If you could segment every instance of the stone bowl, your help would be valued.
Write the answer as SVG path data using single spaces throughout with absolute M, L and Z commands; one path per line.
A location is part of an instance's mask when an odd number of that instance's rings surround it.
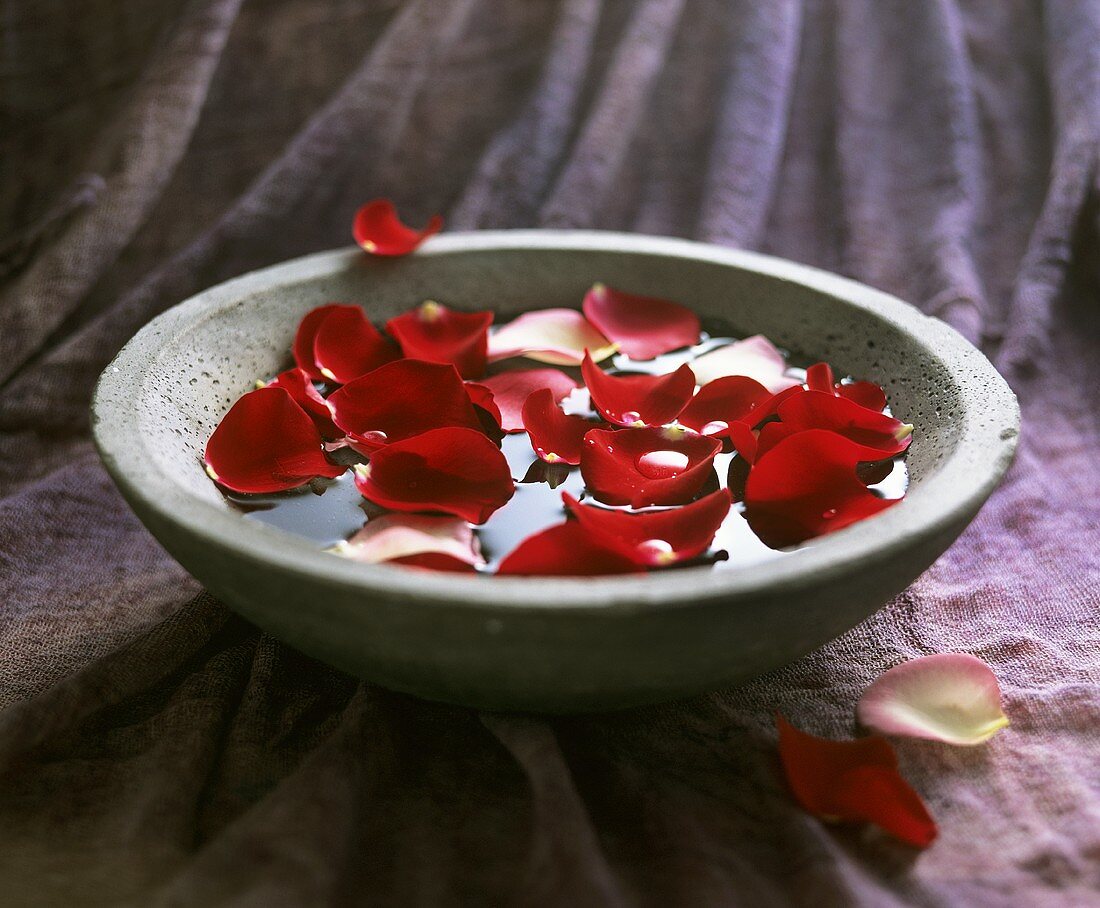
M 1012 462 L 1020 416 L 1014 395 L 989 362 L 954 330 L 896 298 L 831 274 L 771 257 L 673 239 L 595 232 L 504 231 L 443 235 L 402 260 L 375 259 L 355 250 L 321 253 L 256 272 L 207 290 L 155 318 L 128 343 L 102 375 L 93 404 L 94 435 L 105 465 L 134 511 L 174 558 L 230 607 L 292 646 L 385 687 L 443 701 L 490 709 L 571 712 L 622 707 L 680 697 L 738 683 L 796 659 L 852 627 L 906 587 L 946 549 L 973 518 Z M 741 336 L 761 332 L 806 361 L 827 360 L 840 372 L 882 383 L 894 414 L 916 426 L 908 463 L 912 482 L 906 501 L 880 515 L 813 541 L 788 556 L 734 570 L 691 568 L 639 577 L 518 579 L 435 574 L 341 559 L 232 511 L 199 464 L 207 437 L 234 400 L 261 378 L 288 366 L 290 340 L 305 311 L 334 300 L 359 302 L 376 324 L 430 297 L 460 308 L 515 312 L 550 306 L 578 306 L 587 287 L 598 280 L 633 291 L 677 299 Z

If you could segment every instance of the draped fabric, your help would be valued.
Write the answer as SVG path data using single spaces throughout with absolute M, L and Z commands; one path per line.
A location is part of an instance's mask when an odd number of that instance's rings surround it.
M 867 905 L 1100 905 L 1100 549 L 1098 531 L 1100 7 L 1095 0 L 301 0 L 6 0 L 0 16 L 0 901 L 7 905 Z M 609 715 L 559 719 L 489 714 L 419 701 L 344 676 L 262 634 L 201 591 L 127 511 L 89 443 L 88 403 L 97 372 L 150 317 L 217 281 L 297 255 L 348 243 L 352 211 L 373 196 L 391 196 L 414 224 L 440 210 L 451 228 L 577 226 L 682 236 L 770 252 L 854 276 L 950 322 L 992 358 L 1020 396 L 1025 419 L 1018 459 L 1006 482 L 957 544 L 901 597 L 824 649 L 753 683 L 685 702 Z M 981 748 L 899 741 L 901 768 L 940 823 L 940 840 L 920 855 L 868 830 L 824 825 L 796 808 L 779 775 L 773 716 L 779 710 L 805 731 L 838 738 L 854 735 L 854 703 L 872 677 L 908 657 L 960 649 L 980 655 L 1000 677 L 1012 726 Z

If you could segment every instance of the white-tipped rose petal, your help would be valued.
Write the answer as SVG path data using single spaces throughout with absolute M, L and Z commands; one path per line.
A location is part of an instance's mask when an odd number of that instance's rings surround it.
M 923 738 L 961 745 L 974 745 L 984 742 L 1009 723 L 1002 710 L 1000 691 L 996 677 L 984 662 L 969 654 L 949 653 L 916 658 L 886 671 L 867 688 L 857 706 L 857 715 L 862 724 L 883 734 Z
M 578 366 L 584 358 L 585 349 L 589 351 L 594 361 L 598 362 L 612 355 L 618 349 L 586 319 L 582 313 L 572 309 L 554 308 L 525 313 L 501 327 L 489 336 L 488 359 L 494 361 L 519 356 L 554 365 Z
M 754 335 L 703 355 L 691 364 L 699 384 L 704 385 L 718 378 L 735 375 L 746 376 L 757 381 L 774 394 L 800 382 L 784 374 L 786 365 L 784 357 L 768 338 L 762 335 Z
M 403 514 L 389 514 L 371 520 L 349 540 L 337 546 L 334 551 L 338 554 L 366 563 L 378 563 L 425 554 L 440 554 L 450 556 L 465 564 L 480 566 L 485 564 L 473 529 L 466 521 L 456 517 Z

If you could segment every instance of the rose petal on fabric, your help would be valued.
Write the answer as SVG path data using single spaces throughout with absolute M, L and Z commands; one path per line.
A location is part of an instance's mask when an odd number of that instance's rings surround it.
M 827 429 L 863 446 L 879 449 L 880 453 L 878 460 L 896 456 L 908 448 L 912 440 L 913 426 L 882 413 L 871 410 L 845 398 L 826 392 L 808 390 L 792 396 L 779 404 L 777 411 L 779 422 L 766 424 L 760 434 L 757 457 L 761 457 L 783 439 L 796 433 L 810 429 Z
M 886 407 L 887 399 L 884 390 L 878 385 L 869 381 L 857 381 L 848 383 L 843 383 L 835 385 L 835 393 L 873 411 L 880 412 Z
M 395 206 L 391 200 L 382 198 L 370 201 L 359 208 L 354 216 L 352 230 L 355 242 L 369 254 L 389 257 L 406 255 L 414 251 L 428 237 L 439 232 L 443 226 L 443 218 L 440 214 L 433 215 L 423 229 L 417 230 L 406 225 L 399 219 Z
M 482 379 L 481 384 L 490 389 L 501 413 L 501 428 L 508 433 L 520 432 L 524 430 L 522 411 L 527 398 L 535 391 L 545 388 L 551 390 L 555 404 L 559 402 L 577 387 L 577 382 L 559 369 L 551 368 L 532 369 L 507 371 Z
M 795 379 L 784 374 L 787 367 L 786 360 L 776 347 L 764 335 L 755 335 L 702 355 L 691 364 L 698 382 L 704 385 L 724 376 L 740 375 L 754 379 L 774 393 L 800 383 Z
M 639 573 L 645 569 L 619 552 L 596 539 L 576 521 L 568 521 L 550 527 L 527 538 L 502 560 L 496 573 L 504 575 L 545 576 L 591 576 Z
M 451 309 L 437 302 L 429 300 L 409 312 L 391 319 L 387 323 L 386 328 L 397 340 L 404 355 L 409 358 L 454 365 L 464 379 L 479 379 L 485 372 L 489 325 L 494 321 L 492 312 L 462 312 Z
M 510 469 L 504 455 L 483 433 L 469 428 L 448 427 L 435 429 L 387 445 L 370 454 L 370 464 L 355 467 L 357 488 L 364 497 L 384 507 L 400 512 L 440 512 L 457 515 L 475 524 L 484 523 L 492 513 L 509 501 L 515 492 Z
M 598 367 L 587 353 L 581 364 L 582 375 L 594 408 L 610 423 L 626 427 L 661 426 L 673 422 L 692 398 L 696 382 L 692 369 L 686 364 L 666 375 L 610 375 Z
M 323 379 L 341 384 L 349 382 L 387 363 L 399 358 L 400 354 L 396 347 L 378 331 L 357 306 L 338 306 L 329 311 L 317 327 L 313 343 L 313 360 Z
M 586 433 L 580 464 L 583 480 L 593 496 L 605 504 L 628 505 L 637 508 L 655 505 L 680 505 L 691 501 L 710 475 L 714 456 L 721 450 L 721 442 L 678 427 L 629 429 L 614 431 L 594 429 Z
M 219 485 L 240 493 L 269 493 L 296 488 L 316 477 L 336 478 L 347 468 L 330 463 L 323 453 L 321 436 L 309 415 L 299 406 L 284 388 L 264 387 L 243 395 L 225 415 L 207 442 L 204 459 L 206 472 Z
M 580 525 L 586 528 L 592 536 L 639 564 L 649 567 L 662 567 L 697 557 L 707 550 L 730 509 L 731 499 L 728 490 L 719 490 L 685 506 L 665 510 L 631 513 L 584 504 L 567 493 L 563 493 L 563 500 Z
M 659 298 L 630 294 L 597 282 L 593 285 L 585 296 L 582 306 L 585 317 L 604 335 L 619 346 L 621 352 L 635 360 L 649 360 L 668 352 L 697 344 L 701 329 L 697 315 L 682 304 Z
M 554 308 L 524 313 L 498 329 L 489 339 L 489 360 L 494 361 L 519 356 L 554 365 L 579 366 L 587 349 L 595 362 L 599 362 L 614 354 L 618 348 L 605 337 L 577 310 L 562 308 Z
M 599 424 L 578 416 L 565 414 L 554 398 L 554 393 L 547 387 L 530 394 L 522 409 L 523 428 L 529 433 L 532 448 L 541 460 L 551 463 L 563 463 L 575 465 L 580 463 L 585 435 Z
M 710 382 L 701 388 L 678 416 L 679 423 L 704 435 L 716 437 L 728 437 L 732 423 L 740 421 L 753 422 L 752 412 L 761 405 L 771 400 L 773 396 L 769 390 L 753 379 L 742 376 L 727 376 Z
M 266 387 L 285 389 L 298 405 L 310 416 L 324 440 L 331 441 L 340 438 L 344 433 L 334 425 L 327 401 L 322 396 L 304 370 L 294 367 L 279 374 Z
M 984 742 L 1010 723 L 1002 710 L 1000 689 L 994 673 L 981 659 L 966 653 L 946 653 L 912 659 L 884 672 L 865 691 L 857 706 L 857 716 L 863 725 L 885 734 L 931 739 L 952 744 L 971 746 Z
M 436 428 L 457 427 L 480 430 L 481 424 L 464 384 L 453 366 L 404 358 L 388 364 L 337 389 L 328 398 L 334 422 L 356 450 L 367 455 L 384 445 L 403 440 Z
M 333 552 L 360 562 L 374 564 L 409 559 L 415 556 L 442 555 L 471 567 L 485 564 L 477 538 L 471 526 L 461 518 L 449 516 L 431 516 L 415 514 L 386 514 L 372 519 L 350 539 L 334 547 Z
M 820 738 L 800 731 L 778 714 L 776 718 L 779 735 L 778 749 L 787 782 L 796 800 L 807 812 L 830 822 L 870 822 L 904 842 L 918 848 L 928 847 L 937 836 L 936 825 L 920 797 L 898 773 L 896 756 L 890 744 L 883 738 L 872 736 L 851 741 L 836 741 Z
M 346 304 L 334 303 L 315 308 L 306 313 L 299 323 L 292 346 L 292 352 L 296 365 L 315 381 L 327 381 L 326 376 L 322 374 L 314 359 L 314 343 L 318 329 L 326 317 L 336 311 L 355 309 L 361 313 L 359 307 Z
M 860 445 L 831 431 L 811 428 L 786 437 L 764 454 L 759 454 L 747 480 L 745 490 L 746 517 L 754 533 L 771 548 L 782 548 L 840 529 L 895 505 L 897 501 L 877 498 L 856 475 L 857 463 L 882 459 L 881 450 Z M 772 423 L 761 432 L 762 439 Z

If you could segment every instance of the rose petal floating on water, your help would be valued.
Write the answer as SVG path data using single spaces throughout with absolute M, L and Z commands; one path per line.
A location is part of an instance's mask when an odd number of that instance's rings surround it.
M 383 198 L 369 201 L 357 210 L 353 222 L 353 236 L 356 243 L 367 252 L 374 255 L 390 257 L 410 254 L 428 237 L 439 232 L 443 226 L 443 219 L 439 214 L 433 215 L 423 230 L 417 230 L 402 223 L 392 201 Z
M 420 569 L 439 572 L 462 573 L 476 573 L 477 569 L 475 566 L 446 554 L 431 552 L 394 559 L 390 563 Z
M 987 740 L 1009 723 L 1001 708 L 1001 694 L 996 677 L 985 663 L 972 655 L 961 653 L 947 653 L 913 659 L 884 672 L 865 691 L 857 706 L 857 715 L 863 725 L 886 734 L 923 738 L 961 745 L 976 745 Z
M 365 455 L 385 445 L 412 437 L 432 429 L 457 426 L 479 431 L 481 423 L 463 383 L 453 366 L 416 360 L 406 359 L 390 363 L 334 391 L 328 399 L 335 423 L 347 436 L 352 446 Z
M 865 381 L 846 383 L 838 383 L 830 366 L 826 363 L 817 363 L 807 369 L 806 385 L 811 390 L 845 398 L 863 407 L 879 412 L 885 408 L 887 402 L 885 394 L 881 387 L 871 382 Z
M 545 387 L 552 391 L 555 403 L 559 402 L 577 387 L 577 382 L 560 370 L 553 368 L 536 368 L 521 370 L 509 370 L 483 379 L 481 383 L 491 390 L 501 413 L 501 427 L 508 433 L 520 432 L 524 430 L 522 412 L 523 406 L 530 394 Z
M 635 360 L 649 360 L 668 352 L 697 344 L 700 336 L 700 323 L 696 314 L 681 304 L 658 298 L 631 294 L 597 283 L 586 294 L 582 306 L 584 314 L 591 323 L 609 339 L 618 345 L 621 352 Z
M 678 505 L 690 502 L 711 474 L 713 458 L 721 448 L 721 442 L 680 427 L 629 429 L 613 431 L 592 429 L 585 437 L 580 466 L 585 484 L 600 502 L 615 505 L 629 505 L 636 508 L 654 505 Z
M 488 330 L 493 320 L 492 312 L 459 312 L 434 301 L 427 301 L 410 311 L 387 321 L 387 329 L 397 340 L 405 357 L 454 365 L 464 379 L 478 379 L 484 374 L 487 354 Z
M 554 308 L 524 313 L 498 329 L 489 339 L 489 360 L 494 361 L 516 356 L 522 356 L 553 365 L 576 366 L 582 362 L 586 351 L 590 351 L 594 361 L 599 362 L 615 353 L 617 347 L 605 338 L 578 310 Z
M 318 370 L 325 380 L 345 384 L 387 363 L 399 358 L 400 353 L 395 346 L 378 331 L 358 306 L 338 306 L 328 312 L 316 328 L 313 344 L 313 360 Z
M 634 513 L 583 504 L 565 492 L 562 499 L 576 519 L 593 536 L 637 563 L 650 567 L 660 567 L 695 558 L 707 550 L 730 509 L 731 501 L 728 490 L 719 490 L 682 507 Z
M 321 437 L 311 418 L 283 388 L 264 387 L 243 395 L 224 416 L 207 443 L 204 460 L 207 473 L 223 487 L 242 493 L 269 493 L 296 488 L 316 477 L 336 478 L 347 468 L 330 463 L 323 454 Z
M 870 822 L 907 844 L 920 848 L 929 846 L 937 835 L 936 825 L 919 796 L 898 773 L 896 755 L 887 740 L 876 736 L 841 742 L 819 738 L 796 729 L 781 716 L 777 716 L 779 754 L 788 784 L 798 803 L 808 812 L 829 822 Z
M 497 429 L 501 429 L 503 417 L 492 390 L 484 384 L 479 382 L 466 381 L 464 384 L 471 403 L 485 412 L 494 423 Z
M 553 393 L 550 389 L 545 388 L 534 392 L 527 399 L 522 410 L 523 425 L 530 437 L 532 448 L 541 460 L 552 463 L 580 464 L 585 435 L 600 424 L 578 416 L 567 415 L 555 401 Z
M 753 422 L 752 413 L 758 407 L 772 399 L 773 394 L 756 380 L 742 376 L 727 376 L 710 382 L 703 386 L 678 416 L 678 421 L 683 425 L 705 435 L 716 437 L 728 437 L 732 423 L 740 421 Z
M 587 353 L 581 365 L 582 374 L 594 408 L 610 423 L 629 427 L 660 426 L 673 422 L 692 398 L 696 382 L 691 368 L 686 363 L 671 373 L 663 375 L 610 375 L 598 367 Z
M 882 459 L 880 450 L 859 445 L 833 432 L 813 428 L 787 437 L 765 454 L 758 456 L 746 483 L 745 493 L 746 517 L 752 529 L 760 539 L 773 548 L 782 548 L 840 529 L 895 505 L 897 501 L 878 498 L 856 476 L 858 462 Z
M 704 385 L 724 376 L 739 375 L 754 379 L 774 393 L 799 384 L 798 380 L 784 374 L 787 367 L 786 360 L 776 347 L 764 335 L 754 335 L 700 356 L 691 364 L 698 382 Z
M 449 427 L 434 429 L 404 440 L 391 443 L 371 453 L 369 465 L 355 467 L 357 488 L 364 497 L 384 507 L 400 512 L 441 512 L 457 515 L 473 523 L 482 524 L 491 514 L 510 500 L 515 491 L 508 463 L 501 451 L 481 432 L 467 428 Z
M 848 399 L 817 390 L 808 390 L 782 401 L 776 410 L 780 421 L 765 425 L 759 437 L 759 445 L 756 456 L 761 457 L 783 439 L 796 433 L 810 429 L 825 429 L 843 436 L 854 442 L 880 451 L 879 460 L 895 456 L 905 451 L 910 445 L 913 427 L 890 416 L 862 406 Z
M 496 573 L 504 575 L 547 576 L 596 576 L 644 572 L 644 568 L 614 549 L 603 544 L 589 533 L 575 520 L 549 527 L 523 540 L 501 563 Z
M 835 393 L 873 411 L 880 412 L 886 407 L 887 401 L 885 393 L 879 385 L 869 381 L 857 381 L 848 383 L 842 383 L 835 386 Z
M 366 563 L 378 563 L 396 561 L 407 564 L 413 556 L 441 555 L 471 567 L 485 564 L 477 538 L 469 524 L 461 518 L 449 516 L 432 516 L 413 514 L 386 514 L 369 520 L 367 524 L 347 541 L 335 547 L 334 551 L 343 556 Z
M 279 374 L 265 387 L 281 388 L 289 393 L 292 398 L 311 418 L 324 439 L 331 441 L 340 438 L 344 433 L 334 425 L 330 408 L 327 403 L 303 369 L 293 368 Z
M 292 345 L 292 353 L 297 367 L 303 370 L 311 379 L 322 382 L 329 380 L 321 372 L 314 358 L 314 341 L 321 324 L 327 316 L 337 311 L 348 310 L 356 310 L 362 313 L 359 307 L 346 304 L 334 303 L 315 308 L 305 314 L 299 323 Z

